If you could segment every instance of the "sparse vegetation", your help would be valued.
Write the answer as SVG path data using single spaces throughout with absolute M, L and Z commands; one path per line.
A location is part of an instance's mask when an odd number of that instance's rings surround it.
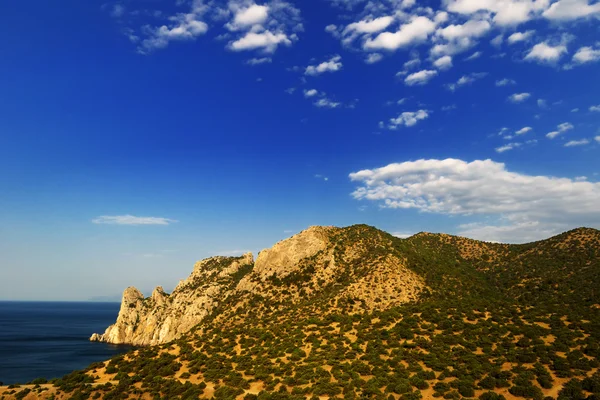
M 485 243 L 445 235 L 419 234 L 404 241 L 364 225 L 337 230 L 330 239 L 335 262 L 341 264 L 343 273 L 322 287 L 317 286 L 326 250 L 303 260 L 295 272 L 282 276 L 273 274 L 267 282 L 269 291 L 243 299 L 233 296 L 227 299 L 199 326 L 182 338 L 165 345 L 141 348 L 103 363 L 97 363 L 84 370 L 50 382 L 62 398 L 257 399 L 366 398 L 396 400 L 481 398 L 485 400 L 528 399 L 594 399 L 600 397 L 600 300 L 597 293 L 600 282 L 600 232 L 589 229 L 575 230 L 545 241 L 520 246 Z M 366 277 L 376 277 L 377 263 L 388 256 L 403 260 L 408 269 L 422 277 L 425 286 L 418 301 L 389 303 L 384 307 L 371 307 L 357 299 L 339 297 L 340 290 Z M 251 273 L 252 265 L 236 272 L 235 282 Z M 313 295 L 302 298 L 303 291 Z

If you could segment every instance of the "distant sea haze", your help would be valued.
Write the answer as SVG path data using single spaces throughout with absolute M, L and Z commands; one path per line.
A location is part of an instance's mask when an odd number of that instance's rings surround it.
M 75 370 L 85 368 L 91 363 L 108 359 L 115 355 L 129 351 L 132 347 L 88 342 L 90 335 L 95 332 L 103 332 L 106 327 L 115 321 L 119 310 L 119 303 L 86 302 L 0 302 L 0 380 L 3 384 L 24 383 L 39 377 L 50 379 L 63 376 Z

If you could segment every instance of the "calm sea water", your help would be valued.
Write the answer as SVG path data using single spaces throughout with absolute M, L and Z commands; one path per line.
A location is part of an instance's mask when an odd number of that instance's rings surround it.
M 54 302 L 0 302 L 0 381 L 5 384 L 22 383 L 41 377 L 49 379 L 63 376 L 77 369 L 82 369 L 94 362 L 105 360 L 113 356 L 131 350 L 130 346 L 118 346 L 100 343 L 94 343 L 87 341 L 92 333 L 101 333 L 116 320 L 119 308 L 119 303 L 102 303 L 84 302 L 80 303 Z

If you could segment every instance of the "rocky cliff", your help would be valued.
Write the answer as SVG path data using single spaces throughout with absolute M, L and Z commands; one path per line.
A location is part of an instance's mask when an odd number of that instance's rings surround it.
M 90 340 L 119 344 L 150 345 L 165 343 L 180 337 L 212 314 L 216 318 L 228 318 L 254 301 L 260 305 L 251 309 L 251 313 L 265 313 L 273 310 L 265 304 L 295 305 L 316 304 L 327 310 L 339 309 L 342 305 L 351 304 L 350 311 L 383 309 L 417 299 L 425 286 L 422 278 L 406 267 L 406 260 L 397 254 L 380 250 L 390 247 L 390 239 L 382 232 L 366 227 L 335 228 L 318 226 L 310 228 L 259 253 L 255 263 L 250 252 L 241 257 L 214 257 L 197 262 L 190 276 L 179 284 L 171 294 L 165 293 L 161 287 L 156 288 L 150 297 L 146 298 L 134 287 L 125 290 L 117 321 L 102 334 L 93 334 Z
M 180 282 L 170 295 L 164 292 L 162 287 L 157 287 L 149 298 L 145 298 L 140 291 L 133 287 L 127 288 L 124 293 L 119 313 L 115 324 L 109 326 L 103 334 L 93 334 L 89 340 L 118 344 L 151 345 L 168 342 L 180 336 L 202 321 L 222 301 L 230 295 L 233 289 L 232 285 L 235 275 L 253 266 L 253 255 L 249 253 L 241 257 L 213 257 L 200 261 L 196 264 L 192 273 L 188 278 Z

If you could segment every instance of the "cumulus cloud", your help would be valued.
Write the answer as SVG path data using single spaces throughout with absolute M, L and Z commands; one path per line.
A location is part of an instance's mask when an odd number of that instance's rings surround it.
M 594 105 L 589 107 L 589 111 L 594 112 L 600 112 L 600 104 L 598 105 Z
M 573 147 L 586 145 L 590 143 L 591 142 L 587 139 L 582 139 L 580 140 L 572 140 L 564 144 L 564 147 Z
M 544 109 L 548 107 L 547 102 L 545 99 L 538 99 L 537 102 L 538 107 Z
M 592 47 L 581 47 L 573 56 L 572 63 L 581 64 L 595 62 L 600 60 L 600 49 L 595 49 Z
M 380 32 L 386 29 L 394 20 L 394 16 L 384 16 L 377 18 L 373 19 L 369 19 L 363 20 L 347 25 L 344 31 L 345 34 L 358 33 L 375 33 Z
M 378 62 L 382 60 L 383 59 L 383 55 L 379 53 L 369 53 L 365 59 L 365 63 L 369 64 L 373 64 Z
M 93 223 L 98 224 L 123 225 L 168 225 L 172 223 L 178 222 L 178 221 L 171 219 L 160 217 L 141 217 L 130 215 L 120 215 L 116 216 L 100 216 L 92 220 Z
M 254 66 L 264 64 L 273 62 L 271 61 L 273 60 L 269 57 L 263 57 L 261 58 L 252 58 L 246 61 L 246 64 L 249 65 Z
M 529 175 L 522 173 L 509 171 L 504 164 L 488 160 L 465 161 L 456 159 L 422 160 L 391 164 L 380 168 L 362 170 L 349 175 L 350 179 L 359 185 L 352 194 L 355 199 L 376 202 L 383 208 L 396 209 L 412 209 L 425 212 L 468 218 L 477 217 L 487 222 L 464 223 L 458 227 L 461 232 L 470 232 L 467 236 L 488 240 L 503 240 L 502 232 L 510 233 L 506 238 L 515 241 L 538 239 L 546 235 L 577 226 L 600 225 L 600 183 L 580 182 L 567 178 Z
M 452 61 L 452 57 L 448 55 L 439 58 L 433 62 L 434 66 L 439 69 L 444 70 L 451 68 L 453 65 Z
M 409 75 L 405 78 L 404 83 L 408 86 L 423 85 L 427 83 L 434 77 L 439 73 L 435 70 L 422 70 L 417 72 L 416 72 Z
M 533 128 L 528 126 L 527 127 L 523 127 L 523 128 L 515 132 L 516 135 L 522 135 L 527 133 L 531 131 L 532 131 Z
M 230 43 L 229 48 L 234 51 L 238 51 L 262 49 L 266 52 L 271 53 L 275 51 L 281 43 L 282 44 L 288 46 L 292 44 L 291 40 L 283 33 L 274 33 L 270 31 L 259 32 L 261 33 L 248 32 L 242 37 Z
M 391 235 L 401 239 L 406 239 L 414 235 L 414 233 L 400 232 L 392 232 Z
M 555 46 L 550 45 L 546 42 L 535 44 L 525 57 L 525 60 L 538 62 L 543 63 L 553 63 L 557 61 L 561 58 L 563 54 L 567 52 L 567 47 L 563 44 L 559 44 Z
M 483 72 L 481 73 L 472 73 L 467 75 L 463 75 L 456 83 L 452 83 L 445 86 L 450 90 L 453 91 L 463 86 L 471 84 L 477 80 L 484 78 L 488 74 Z
M 551 5 L 543 14 L 544 17 L 553 20 L 571 20 L 598 15 L 600 14 L 600 3 L 596 2 L 593 4 L 589 4 L 589 0 L 559 0 Z
M 308 90 L 304 90 L 304 96 L 308 98 L 311 97 L 317 96 L 320 93 L 315 89 L 306 89 Z
M 430 51 L 431 57 L 439 57 L 445 55 L 454 55 L 465 51 L 477 44 L 477 39 L 486 34 L 492 27 L 488 20 L 477 17 L 462 24 L 452 24 L 442 28 L 437 29 L 434 39 L 434 44 Z
M 316 76 L 326 72 L 334 72 L 339 71 L 342 67 L 341 56 L 335 54 L 332 58 L 317 65 L 310 65 L 306 67 L 305 71 L 305 75 Z
M 452 12 L 462 14 L 469 15 L 484 12 L 493 14 L 493 22 L 498 25 L 504 26 L 521 24 L 536 17 L 548 7 L 548 0 L 505 0 L 501 1 L 495 0 L 445 0 L 446 9 Z
M 483 53 L 481 51 L 477 51 L 468 57 L 464 59 L 466 60 L 464 61 L 471 61 L 477 59 L 481 57 Z
M 512 79 L 506 78 L 499 80 L 496 81 L 496 86 L 500 87 L 504 86 L 515 85 L 516 83 L 516 81 Z
M 231 3 L 230 7 L 234 15 L 232 21 L 225 26 L 234 31 L 251 27 L 255 25 L 263 25 L 267 20 L 269 12 L 269 7 L 266 5 L 251 4 L 247 6 L 242 6 L 236 3 Z
M 508 100 L 511 102 L 516 103 L 520 103 L 525 101 L 532 95 L 529 93 L 524 92 L 526 93 L 516 93 L 508 97 Z
M 138 44 L 138 53 L 147 54 L 153 51 L 168 46 L 171 41 L 191 41 L 207 32 L 209 19 L 219 22 L 227 19 L 223 27 L 227 30 L 226 34 L 219 36 L 228 39 L 227 48 L 234 51 L 256 50 L 268 53 L 274 52 L 280 44 L 288 46 L 298 39 L 296 32 L 303 30 L 299 10 L 290 4 L 282 0 L 272 0 L 260 5 L 251 0 L 230 0 L 224 5 L 218 2 L 199 0 L 189 0 L 187 1 L 177 1 L 178 5 L 189 7 L 187 12 L 172 15 L 158 12 L 153 17 L 165 19 L 165 23 L 157 26 L 144 25 L 137 31 L 131 27 L 127 27 L 124 32 L 132 41 Z
M 326 97 L 324 97 L 319 99 L 313 103 L 316 107 L 323 108 L 337 108 L 341 106 L 341 102 L 336 102 Z
M 230 0 L 226 9 L 217 10 L 223 18 L 229 18 L 229 22 L 225 23 L 225 28 L 230 31 L 229 35 L 234 37 L 226 46 L 233 51 L 259 51 L 265 53 L 274 53 L 280 45 L 289 46 L 298 39 L 296 32 L 301 31 L 302 27 L 299 9 L 281 0 L 273 0 L 261 5 L 257 4 L 250 0 Z
M 546 134 L 546 138 L 553 139 L 558 136 L 573 129 L 574 127 L 571 123 L 567 122 L 557 125 L 557 130 L 550 132 Z
M 466 22 L 460 25 L 449 25 L 436 31 L 436 36 L 438 36 L 449 41 L 458 40 L 465 38 L 480 37 L 487 33 L 491 28 L 491 24 L 485 19 L 478 20 L 477 18 Z
M 600 143 L 600 134 L 599 136 L 597 136 L 593 139 L 597 142 Z
M 391 51 L 399 49 L 415 43 L 424 42 L 434 31 L 436 26 L 435 22 L 424 16 L 417 16 L 407 23 L 400 26 L 399 30 L 395 32 L 382 32 L 373 38 L 368 38 L 364 43 L 363 48 L 367 50 L 386 50 Z
M 521 32 L 516 32 L 512 34 L 508 37 L 507 41 L 509 44 L 513 44 L 519 42 L 525 41 L 531 38 L 535 32 L 534 30 L 527 30 L 529 31 Z
M 523 146 L 522 145 L 521 143 L 508 143 L 508 144 L 498 147 L 495 150 L 496 152 L 501 153 Z
M 403 112 L 396 118 L 391 118 L 388 128 L 391 129 L 396 129 L 403 126 L 406 127 L 411 127 L 417 124 L 419 121 L 427 119 L 429 116 L 429 112 L 426 110 L 421 109 L 421 110 L 409 112 Z
M 202 20 L 207 9 L 201 0 L 194 0 L 189 13 L 179 13 L 169 18 L 169 23 L 157 27 L 145 26 L 142 33 L 146 36 L 140 43 L 137 50 L 142 54 L 147 54 L 155 50 L 167 47 L 171 41 L 186 41 L 193 40 L 207 32 L 208 28 L 207 23 Z M 129 33 L 130 36 L 134 34 Z

